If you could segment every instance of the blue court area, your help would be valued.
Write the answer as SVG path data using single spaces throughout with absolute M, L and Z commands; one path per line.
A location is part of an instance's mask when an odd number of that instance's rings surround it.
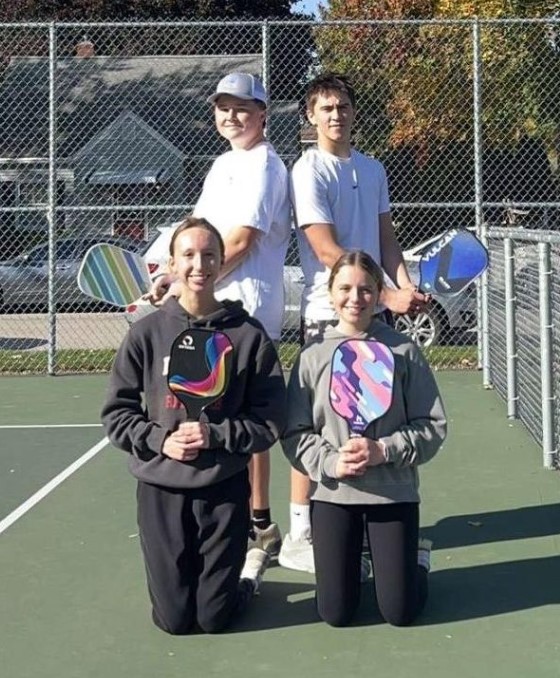
M 0 377 L 0 659 L 3 676 L 19 678 L 213 677 L 294 677 L 386 676 L 390 678 L 504 676 L 558 677 L 560 673 L 560 486 L 558 474 L 541 468 L 540 450 L 518 422 L 507 421 L 504 405 L 494 392 L 482 390 L 480 375 L 475 372 L 437 373 L 448 412 L 451 433 L 440 455 L 422 470 L 422 533 L 434 540 L 430 597 L 426 611 L 415 627 L 391 628 L 376 615 L 371 581 L 362 587 L 362 607 L 354 627 L 333 630 L 317 620 L 313 602 L 313 576 L 273 566 L 267 571 L 262 589 L 245 618 L 232 630 L 220 636 L 169 637 L 151 625 L 135 521 L 135 484 L 125 468 L 125 455 L 106 445 L 97 420 L 107 377 Z M 273 515 L 286 529 L 288 510 L 288 466 L 278 448 L 273 451 Z

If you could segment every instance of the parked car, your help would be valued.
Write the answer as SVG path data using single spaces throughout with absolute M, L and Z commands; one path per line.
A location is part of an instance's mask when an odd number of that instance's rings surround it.
M 425 311 L 415 316 L 407 315 L 395 315 L 395 328 L 409 336 L 418 346 L 427 347 L 451 340 L 458 332 L 470 329 L 476 322 L 476 290 L 473 283 L 457 296 L 433 295 L 431 302 Z M 403 257 L 407 266 L 411 280 L 415 283 L 419 283 L 419 262 L 423 251 L 444 234 L 441 233 L 431 238 L 423 241 L 408 250 L 403 251 Z
M 476 320 L 476 296 L 473 284 L 459 295 L 452 297 L 441 295 L 435 295 L 426 311 L 415 316 L 403 315 L 395 315 L 395 328 L 412 338 L 420 347 L 428 347 L 451 339 L 457 331 L 471 328 Z M 283 333 L 293 336 L 300 329 L 300 304 L 304 283 L 295 231 L 292 230 L 288 247 L 284 272 L 285 310 L 283 328 Z M 174 229 L 180 222 L 171 225 L 159 227 L 156 234 L 147 247 L 143 255 L 151 274 L 155 275 L 165 269 L 169 256 L 169 242 Z M 413 282 L 419 282 L 419 260 L 424 249 L 441 237 L 441 233 L 403 252 L 403 255 Z M 126 309 L 126 318 L 131 323 L 156 309 L 148 302 L 140 299 Z
M 300 304 L 303 287 L 303 275 L 299 262 L 299 254 L 295 232 L 292 231 L 288 247 L 284 272 L 285 311 L 283 325 L 283 332 L 299 332 L 300 322 Z M 169 257 L 169 245 L 172 233 L 180 221 L 167 226 L 158 227 L 156 234 L 147 247 L 143 255 L 152 276 L 156 275 L 166 268 Z M 139 299 L 126 309 L 126 318 L 131 323 L 156 309 L 149 302 Z
M 11 259 L 0 261 L 0 309 L 6 312 L 46 311 L 48 307 L 49 251 L 48 243 L 42 243 Z M 82 258 L 90 247 L 98 243 L 110 243 L 129 250 L 140 251 L 146 242 L 123 237 L 103 236 L 81 238 L 77 237 L 58 239 L 56 243 L 55 284 L 55 297 L 57 311 L 95 310 L 108 309 L 109 307 L 93 300 L 81 292 L 77 284 L 77 274 Z

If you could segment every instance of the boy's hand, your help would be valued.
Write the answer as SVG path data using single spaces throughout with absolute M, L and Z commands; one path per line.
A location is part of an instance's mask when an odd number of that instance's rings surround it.
M 161 275 L 154 280 L 150 289 L 142 298 L 149 301 L 153 305 L 158 306 L 162 305 L 165 301 L 172 296 L 179 297 L 181 290 L 181 284 L 173 274 L 167 273 L 162 275 Z
M 393 312 L 400 315 L 407 314 L 415 315 L 425 310 L 426 306 L 430 301 L 431 297 L 420 292 L 413 286 L 399 289 L 392 289 L 384 288 L 382 298 L 383 304 Z
M 199 422 L 187 422 L 180 425 L 178 429 L 170 434 L 163 443 L 162 454 L 176 460 L 185 462 L 194 461 L 198 456 L 201 450 L 209 448 L 209 429 L 208 424 Z

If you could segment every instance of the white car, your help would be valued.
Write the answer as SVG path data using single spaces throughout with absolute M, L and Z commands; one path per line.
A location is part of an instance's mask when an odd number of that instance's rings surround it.
M 300 304 L 303 287 L 303 275 L 299 262 L 299 256 L 295 231 L 292 230 L 284 270 L 285 309 L 283 327 L 283 332 L 293 335 L 295 331 L 299 332 L 300 322 Z M 182 222 L 176 222 L 169 225 L 158 227 L 157 232 L 146 249 L 143 255 L 151 275 L 154 276 L 166 270 L 166 266 L 169 258 L 169 245 L 173 231 Z M 155 310 L 155 307 L 145 300 L 140 299 L 126 308 L 125 317 L 130 324 Z

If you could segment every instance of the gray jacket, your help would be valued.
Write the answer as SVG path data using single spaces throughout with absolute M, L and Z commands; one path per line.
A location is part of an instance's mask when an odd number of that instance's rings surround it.
M 332 356 L 337 346 L 348 337 L 329 327 L 322 336 L 316 338 L 303 348 L 292 371 L 288 388 L 288 422 L 282 438 L 283 451 L 293 466 L 310 477 L 312 484 L 312 499 L 343 504 L 375 504 L 399 502 L 419 502 L 417 466 L 431 459 L 437 452 L 446 436 L 446 422 L 444 409 L 434 377 L 429 366 L 418 348 L 404 336 L 375 318 L 366 332 L 353 338 L 373 338 L 388 346 L 394 354 L 395 368 L 392 403 L 387 413 L 369 425 L 364 436 L 381 441 L 386 445 L 387 463 L 369 468 L 362 477 L 339 480 L 334 476 L 338 450 L 349 438 L 348 423 L 332 410 L 329 400 L 329 387 Z

